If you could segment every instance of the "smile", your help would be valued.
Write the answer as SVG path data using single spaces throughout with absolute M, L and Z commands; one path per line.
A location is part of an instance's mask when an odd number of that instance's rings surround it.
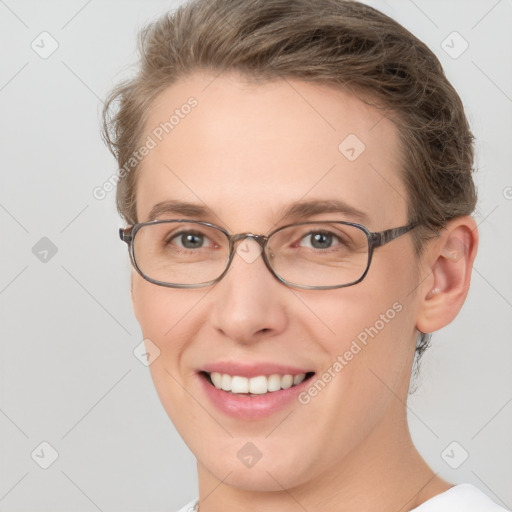
M 207 401 L 224 414 L 242 420 L 253 420 L 262 419 L 290 407 L 295 407 L 301 403 L 296 399 L 300 392 L 309 385 L 309 381 L 316 373 L 309 368 L 302 366 L 294 366 L 268 362 L 217 361 L 209 363 L 197 369 L 198 382 Z
M 205 372 L 205 374 L 216 388 L 234 394 L 245 394 L 260 395 L 288 389 L 299 384 L 311 376 L 314 372 L 295 374 L 272 374 L 268 376 L 262 375 L 251 377 L 247 377 L 236 375 L 230 375 L 225 373 L 213 372 L 209 373 Z

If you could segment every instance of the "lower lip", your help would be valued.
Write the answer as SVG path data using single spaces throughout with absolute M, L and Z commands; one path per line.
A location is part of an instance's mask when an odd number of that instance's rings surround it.
M 299 384 L 290 388 L 264 394 L 248 395 L 250 394 L 234 394 L 215 387 L 204 374 L 199 373 L 198 377 L 205 392 L 211 402 L 222 412 L 232 417 L 247 420 L 251 420 L 263 418 L 271 415 L 283 409 L 297 399 L 298 394 L 309 385 L 310 378 L 305 380 Z

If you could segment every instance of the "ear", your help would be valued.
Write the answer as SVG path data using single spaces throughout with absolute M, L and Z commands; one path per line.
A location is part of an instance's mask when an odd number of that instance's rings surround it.
M 478 233 L 475 221 L 469 215 L 451 220 L 442 231 L 440 237 L 424 250 L 426 251 L 423 259 L 424 269 L 429 275 L 420 288 L 419 305 L 416 327 L 420 332 L 427 333 L 433 332 L 449 324 L 458 314 L 466 298 L 469 288 L 472 269 L 478 246 Z

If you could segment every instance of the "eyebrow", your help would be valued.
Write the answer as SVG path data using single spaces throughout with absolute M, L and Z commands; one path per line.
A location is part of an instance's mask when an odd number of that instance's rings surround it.
M 148 215 L 148 221 L 156 220 L 156 218 L 162 215 L 172 215 L 192 217 L 201 218 L 205 218 L 212 215 L 212 211 L 205 206 L 199 204 L 176 200 L 168 200 L 166 201 L 160 202 L 154 205 Z
M 369 215 L 341 200 L 309 200 L 307 201 L 301 201 L 293 203 L 282 210 L 279 217 L 282 220 L 287 220 L 293 218 L 299 218 L 308 217 L 320 214 L 329 213 L 334 213 L 341 214 L 345 217 L 365 223 L 369 222 Z
M 278 213 L 279 222 L 310 217 L 316 215 L 328 213 L 342 214 L 344 217 L 364 223 L 369 223 L 369 218 L 367 214 L 343 201 L 339 200 L 309 200 L 296 202 L 284 207 Z M 148 215 L 148 221 L 156 220 L 158 216 L 165 215 L 184 216 L 200 219 L 205 219 L 216 215 L 207 207 L 199 204 L 176 200 L 167 200 L 154 205 Z

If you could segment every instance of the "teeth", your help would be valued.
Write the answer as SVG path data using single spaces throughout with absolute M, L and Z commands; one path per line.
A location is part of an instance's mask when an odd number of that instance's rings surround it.
M 281 389 L 281 377 L 277 374 L 273 374 L 267 379 L 268 381 L 267 386 L 269 391 L 274 392 L 272 391 L 277 391 Z
M 273 374 L 267 377 L 262 375 L 256 377 L 248 378 L 241 376 L 232 376 L 228 374 L 223 374 L 216 372 L 211 372 L 210 376 L 212 383 L 217 389 L 221 389 L 225 391 L 230 391 L 235 394 L 264 394 L 268 392 L 274 392 L 283 389 L 287 389 L 302 382 L 305 378 L 307 374 L 300 374 L 296 375 L 286 374 L 285 375 Z
M 286 375 L 284 375 L 281 381 L 281 386 L 283 389 L 287 389 L 293 386 L 293 376 L 289 374 Z
M 259 376 L 249 379 L 245 379 L 248 383 L 248 391 L 253 394 L 265 394 L 268 390 L 267 378 L 264 376 Z
M 232 379 L 230 375 L 226 374 L 223 374 L 221 377 L 221 388 L 225 391 L 231 391 L 231 383 Z
M 249 391 L 249 379 L 239 376 L 233 376 L 231 379 L 231 392 L 234 393 L 248 393 Z
M 210 377 L 215 387 L 219 389 L 222 388 L 222 376 L 220 373 L 214 372 L 210 374 Z
M 305 374 L 298 374 L 300 375 L 295 375 L 293 379 L 293 385 L 296 385 L 302 382 L 305 378 Z

